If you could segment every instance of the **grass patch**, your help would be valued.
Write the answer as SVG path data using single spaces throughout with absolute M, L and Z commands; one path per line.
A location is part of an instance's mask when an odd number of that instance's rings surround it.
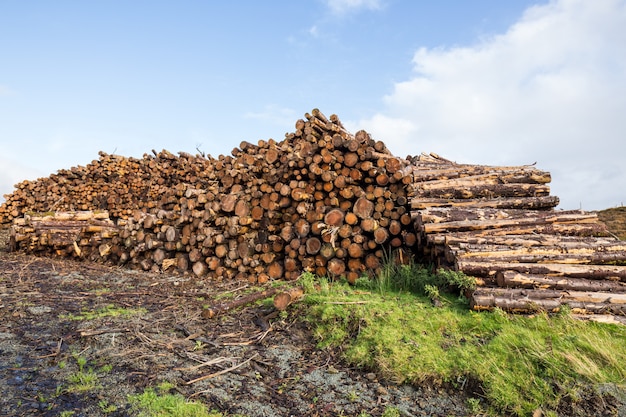
M 223 417 L 221 413 L 208 410 L 203 404 L 197 402 L 189 401 L 178 393 L 174 394 L 170 393 L 173 387 L 171 383 L 161 383 L 156 389 L 148 388 L 141 394 L 129 396 L 129 401 L 139 417 Z
M 479 383 L 485 399 L 473 398 L 470 409 L 478 410 L 482 404 L 493 413 L 505 413 L 522 416 L 529 415 L 539 408 L 547 412 L 557 409 L 560 399 L 573 398 L 583 390 L 604 384 L 624 384 L 626 377 L 626 326 L 576 321 L 567 312 L 554 316 L 539 314 L 534 317 L 508 315 L 501 311 L 477 313 L 469 310 L 466 298 L 447 292 L 450 288 L 463 289 L 471 288 L 472 280 L 461 275 L 429 274 L 422 267 L 410 266 L 393 267 L 403 275 L 397 283 L 392 274 L 378 282 L 363 278 L 354 286 L 319 278 L 317 285 L 307 284 L 306 302 L 310 305 L 308 319 L 321 348 L 341 347 L 347 361 L 363 369 L 377 372 L 381 377 L 396 383 L 438 383 L 464 388 L 468 382 Z M 432 301 L 433 292 L 441 300 L 437 308 Z
M 83 356 L 75 355 L 75 357 L 78 367 L 77 371 L 69 376 L 68 381 L 69 385 L 66 391 L 75 393 L 82 392 L 88 392 L 100 388 L 99 381 L 99 377 L 96 371 L 91 367 L 87 367 L 88 360 Z M 105 373 L 110 372 L 110 367 L 106 367 L 101 371 Z
M 73 321 L 85 321 L 103 318 L 114 317 L 127 317 L 140 314 L 144 314 L 148 311 L 143 308 L 130 309 L 116 306 L 112 304 L 110 304 L 95 310 L 84 310 L 77 314 L 73 314 L 71 313 L 60 315 L 59 318 Z

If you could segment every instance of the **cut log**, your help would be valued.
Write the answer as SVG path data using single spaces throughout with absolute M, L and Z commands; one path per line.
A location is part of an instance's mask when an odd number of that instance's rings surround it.
M 501 198 L 455 199 L 429 198 L 413 198 L 411 201 L 411 208 L 416 210 L 437 207 L 463 207 L 482 208 L 505 209 L 524 209 L 541 210 L 555 208 L 559 203 L 559 198 L 555 196 L 547 196 L 508 198 Z
M 533 264 L 559 264 L 600 265 L 606 264 L 615 265 L 626 265 L 626 252 L 613 252 L 605 253 L 601 252 L 589 253 L 540 253 L 539 251 L 536 253 L 529 252 L 525 253 L 518 251 L 485 253 L 465 253 L 449 254 L 447 259 L 451 262 L 455 260 L 460 261 L 465 259 L 487 263 L 503 263 L 507 262 Z
M 233 194 L 227 194 L 222 197 L 220 202 L 220 206 L 221 210 L 227 213 L 231 213 L 234 212 L 235 206 L 237 202 L 237 196 Z
M 383 227 L 378 227 L 374 232 L 374 240 L 377 244 L 381 245 L 386 242 L 389 238 L 389 233 L 387 229 Z
M 218 304 L 210 308 L 203 310 L 202 317 L 207 318 L 212 318 L 218 315 L 257 301 L 271 297 L 277 292 L 277 288 L 273 288 L 253 293 L 231 301 Z
M 617 294 L 597 292 L 538 290 L 491 288 L 477 288 L 471 297 L 470 304 L 473 310 L 488 310 L 498 307 L 507 311 L 522 312 L 532 312 L 541 311 L 556 312 L 564 305 L 568 306 L 575 312 L 605 313 L 609 312 L 622 315 L 626 313 L 626 294 Z
M 281 292 L 275 295 L 273 301 L 274 306 L 277 310 L 282 311 L 286 310 L 287 307 L 298 300 L 303 296 L 304 292 L 301 287 L 295 287 L 285 291 Z
M 470 220 L 461 219 L 462 214 L 457 210 L 438 209 L 437 214 L 427 210 L 425 213 L 420 213 L 416 220 L 416 227 L 426 234 L 446 232 L 457 232 L 475 230 L 481 230 L 505 228 L 512 228 L 522 226 L 539 226 L 560 223 L 580 224 L 598 222 L 597 214 L 574 211 L 566 212 L 544 212 L 540 211 L 530 212 L 492 211 L 488 209 L 467 213 L 474 218 Z
M 370 219 L 374 211 L 374 203 L 366 198 L 361 196 L 354 204 L 352 212 L 357 216 L 362 219 Z
M 626 283 L 617 281 L 607 280 L 593 280 L 582 278 L 571 278 L 532 274 L 524 274 L 513 271 L 500 271 L 496 273 L 496 279 L 498 286 L 502 287 L 519 288 L 531 288 L 580 291 L 606 292 L 619 293 L 626 293 Z
M 273 261 L 267 268 L 267 273 L 271 279 L 281 279 L 283 276 L 284 271 L 283 266 L 280 262 L 276 261 Z
M 324 222 L 326 225 L 333 226 L 340 226 L 344 223 L 345 214 L 342 210 L 338 209 L 331 209 L 324 217 Z
M 550 192 L 550 186 L 541 184 L 522 184 L 513 183 L 509 184 L 489 184 L 471 185 L 466 187 L 460 188 L 453 186 L 443 188 L 423 189 L 420 187 L 415 193 L 415 197 L 420 198 L 466 199 L 501 197 L 509 198 L 516 197 L 524 197 L 547 196 Z
M 491 276 L 495 278 L 496 272 L 509 270 L 522 273 L 560 277 L 612 280 L 626 282 L 626 266 L 596 265 L 545 264 L 519 263 L 488 263 L 462 260 L 458 260 L 455 269 L 461 271 L 470 276 L 487 277 Z
M 478 232 L 466 232 L 443 234 L 428 235 L 428 243 L 432 245 L 447 245 L 451 246 L 474 245 L 500 245 L 510 247 L 560 246 L 566 250 L 571 247 L 591 247 L 589 248 L 618 245 L 625 243 L 613 237 L 593 236 L 562 235 L 533 233 L 523 234 L 515 234 L 512 229 L 510 233 L 501 235 Z
M 328 273 L 333 277 L 338 277 L 342 276 L 345 272 L 346 266 L 343 260 L 342 260 L 338 258 L 333 258 L 328 261 L 327 266 Z

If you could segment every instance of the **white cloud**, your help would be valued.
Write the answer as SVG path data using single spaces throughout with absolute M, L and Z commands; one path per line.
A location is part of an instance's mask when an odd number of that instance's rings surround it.
M 333 14 L 338 15 L 342 15 L 351 12 L 357 12 L 363 10 L 378 10 L 383 8 L 383 0 L 326 0 L 327 5 Z
M 506 33 L 482 39 L 470 47 L 419 49 L 413 59 L 415 75 L 410 79 L 396 84 L 392 93 L 385 98 L 386 111 L 358 124 L 386 143 L 395 154 L 418 154 L 423 151 L 436 153 L 459 162 L 494 164 L 525 164 L 537 161 L 538 167 L 552 171 L 552 192 L 561 198 L 561 208 L 599 209 L 621 204 L 626 198 L 626 164 L 622 152 L 626 130 L 626 19 L 626 0 L 555 0 L 546 5 L 531 7 Z

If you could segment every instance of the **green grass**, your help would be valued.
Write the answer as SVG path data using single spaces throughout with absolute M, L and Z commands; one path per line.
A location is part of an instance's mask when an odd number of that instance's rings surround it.
M 129 396 L 129 400 L 139 417 L 222 417 L 221 413 L 209 411 L 203 404 L 185 399 L 182 395 L 168 393 L 174 386 L 168 383 L 162 383 L 156 389 L 150 388 L 146 389 L 143 393 L 137 395 Z
M 105 365 L 101 367 L 97 371 L 92 367 L 88 366 L 88 360 L 86 357 L 76 354 L 72 354 L 78 367 L 77 371 L 71 374 L 68 378 L 68 384 L 67 391 L 76 393 L 81 392 L 89 392 L 101 388 L 99 380 L 102 375 L 109 373 L 112 369 L 112 365 Z M 61 369 L 65 368 L 66 364 L 65 362 L 59 362 L 59 368 Z
M 144 314 L 148 311 L 144 308 L 130 309 L 122 307 L 118 307 L 112 304 L 110 304 L 95 310 L 84 310 L 77 314 L 73 314 L 71 313 L 60 315 L 60 318 L 75 321 L 93 320 L 96 319 L 110 317 L 128 317 L 133 315 Z
M 508 315 L 501 311 L 479 313 L 470 311 L 465 298 L 445 292 L 452 288 L 460 289 L 471 288 L 473 280 L 460 274 L 448 273 L 428 274 L 423 267 L 410 265 L 405 267 L 393 267 L 404 276 L 394 283 L 394 275 L 383 276 L 382 282 L 363 278 L 354 286 L 321 278 L 313 285 L 311 276 L 303 277 L 309 306 L 308 318 L 321 348 L 341 347 L 348 362 L 363 369 L 377 372 L 381 377 L 396 383 L 429 383 L 444 384 L 462 388 L 471 383 L 482 387 L 484 398 L 471 398 L 470 408 L 477 411 L 479 403 L 492 413 L 507 413 L 520 416 L 531 415 L 536 408 L 548 412 L 556 409 L 559 401 L 565 397 L 574 398 L 583 390 L 603 384 L 623 384 L 626 379 L 626 326 L 577 321 L 567 311 L 555 316 L 540 314 L 533 317 Z M 432 294 L 439 296 L 441 308 L 433 306 Z

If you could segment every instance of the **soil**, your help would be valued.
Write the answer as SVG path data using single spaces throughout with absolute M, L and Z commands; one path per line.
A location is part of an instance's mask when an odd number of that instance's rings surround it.
M 186 276 L 146 273 L 85 262 L 37 257 L 7 251 L 8 230 L 0 228 L 0 396 L 0 416 L 136 416 L 128 395 L 136 395 L 163 382 L 173 383 L 171 393 L 179 393 L 225 415 L 262 416 L 356 416 L 362 413 L 378 417 L 389 407 L 394 407 L 404 416 L 470 416 L 468 398 L 476 396 L 473 384 L 460 381 L 455 387 L 397 385 L 380 379 L 376 373 L 353 368 L 342 362 L 340 351 L 317 349 L 311 330 L 301 318 L 304 306 L 296 304 L 280 314 L 263 302 L 233 310 L 210 319 L 202 317 L 202 311 L 227 299 L 241 296 L 251 289 L 245 282 L 209 282 Z M 563 403 L 563 415 L 626 415 L 625 403 L 608 390 L 606 394 L 591 393 L 582 401 L 569 399 Z M 92 387 L 76 379 L 86 374 L 96 377 Z
M 127 398 L 165 381 L 173 384 L 172 393 L 180 393 L 226 415 L 263 416 L 345 416 L 367 413 L 373 416 L 381 415 L 387 407 L 395 407 L 407 416 L 468 416 L 466 393 L 437 387 L 397 385 L 379 380 L 375 373 L 353 369 L 341 362 L 341 352 L 317 349 L 311 331 L 303 321 L 297 304 L 278 316 L 268 304 L 259 303 L 208 319 L 202 317 L 202 310 L 229 297 L 237 297 L 251 289 L 243 282 L 208 282 L 190 277 L 146 273 L 85 262 L 38 257 L 6 252 L 8 229 L 0 229 L 0 393 L 0 416 L 58 416 L 62 414 L 76 416 L 125 416 L 137 414 Z M 95 387 L 75 382 L 78 374 L 96 375 Z

